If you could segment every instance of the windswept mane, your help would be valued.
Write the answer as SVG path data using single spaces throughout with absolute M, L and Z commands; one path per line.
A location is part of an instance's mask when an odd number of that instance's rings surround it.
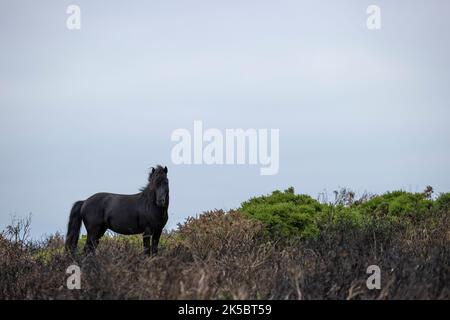
M 162 180 L 167 179 L 167 174 L 165 170 L 165 168 L 160 165 L 157 165 L 156 168 L 152 168 L 149 175 L 148 180 L 148 184 L 144 187 L 139 190 L 145 193 L 150 192 L 150 193 L 156 189 L 156 187 Z

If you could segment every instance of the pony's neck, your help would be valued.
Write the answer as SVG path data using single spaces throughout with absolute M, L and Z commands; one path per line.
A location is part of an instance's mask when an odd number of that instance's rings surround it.
M 146 187 L 141 190 L 142 196 L 148 205 L 153 204 L 155 204 L 156 195 L 155 191 L 150 188 L 150 185 L 147 185 Z

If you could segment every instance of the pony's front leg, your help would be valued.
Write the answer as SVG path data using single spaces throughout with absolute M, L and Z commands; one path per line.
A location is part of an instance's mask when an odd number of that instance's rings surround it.
M 144 252 L 146 255 L 150 255 L 150 244 L 151 232 L 147 231 L 143 233 L 143 240 Z
M 151 250 L 152 254 L 156 254 L 158 251 L 158 245 L 162 230 L 163 229 L 158 229 L 154 231 L 152 238 L 152 245 Z

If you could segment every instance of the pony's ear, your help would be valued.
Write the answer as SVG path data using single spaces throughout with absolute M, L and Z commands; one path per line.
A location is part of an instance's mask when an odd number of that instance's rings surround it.
M 154 167 L 150 168 L 152 169 L 149 175 L 148 179 L 150 182 L 150 180 L 152 176 L 155 171 L 155 168 Z
M 164 172 L 167 174 L 168 173 L 168 169 L 166 165 L 164 168 Z

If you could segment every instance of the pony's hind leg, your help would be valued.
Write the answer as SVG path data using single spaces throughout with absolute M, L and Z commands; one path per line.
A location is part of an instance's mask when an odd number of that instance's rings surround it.
M 90 235 L 88 232 L 88 234 L 84 248 L 85 255 L 86 254 L 91 254 L 91 253 L 95 254 L 96 249 L 99 243 L 99 237 L 95 235 Z
M 108 228 L 101 226 L 103 227 L 93 228 L 89 230 L 88 229 L 88 233 L 86 243 L 84 247 L 84 250 L 85 254 L 94 253 L 99 243 L 100 238 L 103 236 L 107 229 Z
M 98 241 L 94 238 L 88 233 L 86 241 L 84 248 L 84 253 L 87 254 L 94 253 L 96 248 L 98 244 Z

